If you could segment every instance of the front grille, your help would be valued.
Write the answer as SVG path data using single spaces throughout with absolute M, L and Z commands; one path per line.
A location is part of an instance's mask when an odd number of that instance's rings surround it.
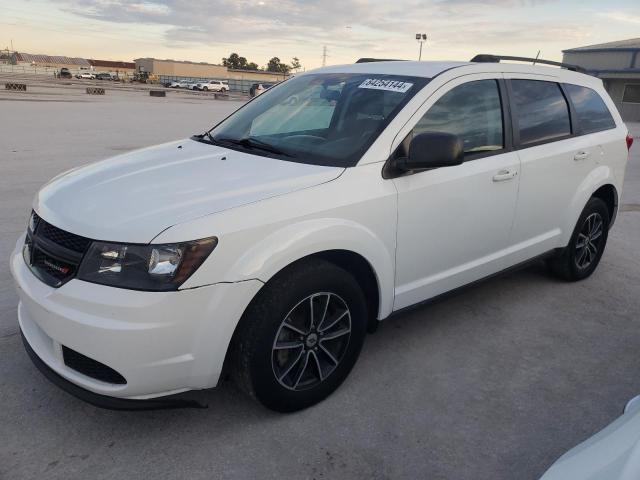
M 60 229 L 50 224 L 43 220 L 39 220 L 38 225 L 39 225 L 37 229 L 38 235 L 50 240 L 59 245 L 76 252 L 83 253 L 85 252 L 91 242 L 91 240 Z
M 103 364 L 65 346 L 62 346 L 63 356 L 65 365 L 74 370 L 82 374 L 92 378 L 106 383 L 117 384 L 127 384 L 126 379 L 119 373 L 113 369 Z
M 38 269 L 59 281 L 64 281 L 75 274 L 77 266 L 71 263 L 58 260 L 48 255 L 38 248 L 32 250 L 31 259 L 32 257 L 32 267 Z
M 35 231 L 28 230 L 25 245 L 26 252 L 25 259 L 33 273 L 45 283 L 56 288 L 61 286 L 75 276 L 83 255 L 91 243 L 91 240 L 63 230 L 50 224 L 41 218 L 35 212 L 31 212 L 33 217 L 30 224 Z

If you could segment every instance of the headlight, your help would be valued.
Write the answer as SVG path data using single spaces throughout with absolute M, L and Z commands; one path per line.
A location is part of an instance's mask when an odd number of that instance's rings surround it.
M 93 242 L 83 259 L 78 272 L 78 278 L 84 281 L 122 288 L 151 291 L 165 291 L 176 290 L 195 272 L 217 245 L 217 237 L 211 237 L 206 239 L 176 244 L 154 245 L 122 244 L 103 242 Z

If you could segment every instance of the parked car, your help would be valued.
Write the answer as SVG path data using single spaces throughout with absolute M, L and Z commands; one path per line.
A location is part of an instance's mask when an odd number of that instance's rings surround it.
M 600 79 L 565 69 L 489 62 L 380 62 L 328 67 L 296 75 L 252 101 L 203 134 L 125 154 L 57 176 L 38 191 L 26 229 L 9 261 L 20 297 L 18 317 L 27 352 L 39 368 L 60 387 L 92 403 L 113 408 L 140 408 L 181 405 L 171 394 L 216 386 L 224 369 L 245 391 L 273 410 L 292 411 L 311 406 L 331 394 L 346 378 L 358 358 L 367 331 L 397 312 L 532 259 L 546 258 L 552 273 L 570 282 L 585 279 L 596 270 L 616 216 L 632 139 Z
M 211 91 L 223 93 L 228 91 L 229 87 L 227 83 L 222 81 L 212 80 L 208 82 L 200 82 L 196 84 L 196 89 L 203 91 Z
M 640 395 L 628 402 L 622 415 L 607 427 L 560 457 L 543 476 L 540 480 L 634 480 L 640 478 Z
M 109 81 L 113 80 L 113 78 L 110 73 L 100 72 L 102 73 L 98 73 L 95 75 L 95 79 L 100 80 L 109 80 Z
M 58 78 L 72 78 L 72 75 L 68 68 L 61 68 L 58 75 Z
M 78 75 L 77 73 L 76 78 L 81 79 L 95 79 L 96 77 L 93 73 L 85 72 L 79 74 Z
M 194 85 L 192 82 L 182 81 L 175 81 L 170 84 L 170 88 L 186 88 L 191 89 L 191 86 Z

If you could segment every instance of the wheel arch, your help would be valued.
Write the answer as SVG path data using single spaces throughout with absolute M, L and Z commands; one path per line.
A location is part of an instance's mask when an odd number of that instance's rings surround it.
M 370 316 L 367 320 L 367 331 L 371 333 L 375 331 L 379 323 L 378 316 L 382 308 L 380 284 L 374 268 L 366 258 L 360 254 L 350 250 L 338 249 L 331 249 L 315 252 L 297 259 L 285 265 L 272 275 L 255 294 L 246 306 L 245 311 L 260 294 L 270 281 L 283 272 L 299 263 L 312 259 L 322 259 L 339 267 L 353 275 L 363 290 Z M 225 352 L 221 375 L 227 376 L 231 358 L 233 354 L 242 320 L 239 318 L 228 338 L 227 348 Z
M 609 209 L 609 213 L 612 214 L 610 225 L 612 224 L 617 212 L 618 198 L 618 191 L 612 169 L 604 165 L 600 165 L 593 170 L 587 175 L 579 186 L 574 195 L 565 217 L 563 237 L 563 244 L 568 243 L 580 215 L 589 199 L 593 197 L 601 198 L 607 205 Z
M 619 198 L 617 190 L 614 185 L 610 183 L 606 183 L 598 188 L 591 196 L 594 197 L 599 198 L 604 201 L 608 208 L 610 221 L 609 228 L 612 226 L 617 216 Z

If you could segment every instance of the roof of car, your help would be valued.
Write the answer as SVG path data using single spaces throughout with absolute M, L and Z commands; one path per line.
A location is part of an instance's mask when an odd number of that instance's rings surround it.
M 471 64 L 467 62 L 429 61 L 381 61 L 377 62 L 357 63 L 352 64 L 329 66 L 314 70 L 306 73 L 358 73 L 389 74 L 424 77 L 431 78 L 448 69 Z
M 564 80 L 568 81 L 580 79 L 580 83 L 592 83 L 601 82 L 597 78 L 558 67 L 506 62 L 499 63 L 479 62 L 432 61 L 379 61 L 330 66 L 308 71 L 304 74 L 327 73 L 344 73 L 385 74 L 409 76 L 432 78 L 448 70 L 465 67 L 466 73 L 479 72 L 511 72 L 528 74 L 549 75 L 560 77 Z

